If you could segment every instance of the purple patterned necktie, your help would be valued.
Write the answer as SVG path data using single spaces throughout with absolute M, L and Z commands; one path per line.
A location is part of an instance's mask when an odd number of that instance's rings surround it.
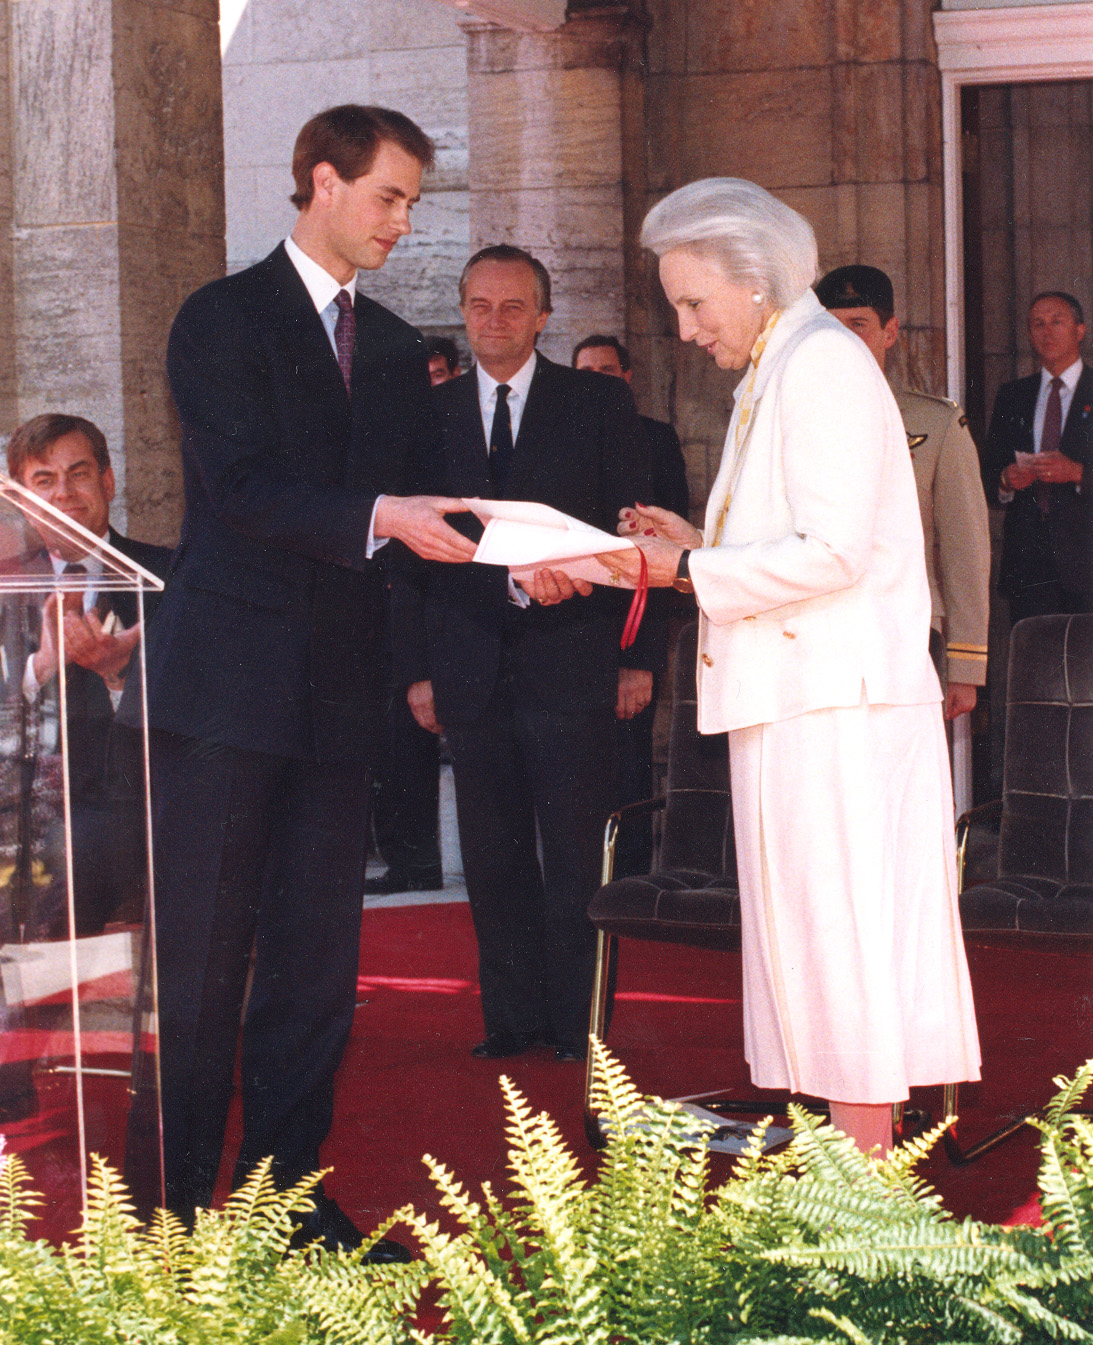
M 351 380 L 352 360 L 355 335 L 355 317 L 353 303 L 347 292 L 342 288 L 335 297 L 335 303 L 338 309 L 338 314 L 335 325 L 334 334 L 337 357 L 347 392 L 351 393 Z
M 1040 453 L 1058 452 L 1061 440 L 1062 420 L 1060 390 L 1063 384 L 1062 378 L 1056 375 L 1051 382 L 1045 413 L 1041 437 Z M 1049 483 L 1037 482 L 1035 488 L 1035 495 L 1040 508 L 1045 514 L 1050 511 L 1051 495 Z

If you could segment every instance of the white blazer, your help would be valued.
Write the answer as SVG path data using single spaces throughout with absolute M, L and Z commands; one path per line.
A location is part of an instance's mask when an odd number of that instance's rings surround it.
M 750 373 L 739 386 L 720 468 L 707 504 L 703 548 L 692 551 L 689 566 L 700 610 L 697 678 L 699 731 L 715 733 L 788 718 L 818 709 L 873 704 L 912 704 L 939 701 L 942 693 L 928 653 L 931 607 L 913 469 L 902 419 L 884 376 L 863 342 L 829 315 L 810 291 L 780 315 L 757 367 L 750 421 L 737 448 L 737 429 Z M 726 501 L 730 500 L 719 540 L 715 536 Z

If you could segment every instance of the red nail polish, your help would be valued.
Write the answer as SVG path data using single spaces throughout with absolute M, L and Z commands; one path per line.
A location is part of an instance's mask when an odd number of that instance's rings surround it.
M 639 502 L 636 502 L 636 507 L 639 509 L 643 509 L 646 507 Z
M 644 535 L 649 536 L 656 536 L 655 529 L 649 528 L 644 531 Z

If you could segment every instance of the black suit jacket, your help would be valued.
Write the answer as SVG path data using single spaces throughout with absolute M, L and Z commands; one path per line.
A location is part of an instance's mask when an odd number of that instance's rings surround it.
M 1049 485 L 1049 508 L 1045 519 L 1033 487 L 1016 493 L 1006 508 L 999 585 L 1001 593 L 1011 595 L 1022 588 L 1053 580 L 1075 593 L 1093 593 L 1093 369 L 1085 365 L 1078 380 L 1062 432 L 1059 450 L 1084 466 L 1082 485 L 1058 484 Z M 996 397 L 984 451 L 984 483 L 989 504 L 996 505 L 1002 471 L 1016 460 L 1017 451 L 1034 452 L 1033 420 L 1041 379 L 1039 373 L 1001 385 Z
M 678 436 L 670 424 L 644 415 L 640 417 L 650 449 L 652 482 L 650 500 L 646 502 L 673 511 L 685 519 L 689 518 L 690 500 L 685 461 Z
M 644 623 L 638 644 L 622 655 L 618 643 L 632 594 L 597 585 L 592 595 L 545 607 L 517 608 L 508 598 L 507 571 L 502 567 L 473 564 L 449 566 L 427 565 L 397 576 L 392 589 L 398 679 L 402 684 L 431 679 L 439 721 L 451 725 L 473 720 L 486 708 L 497 682 L 503 647 L 508 646 L 524 703 L 572 712 L 615 706 L 619 665 L 655 669 L 663 662 L 664 627 L 656 621 Z M 620 508 L 648 498 L 650 487 L 649 449 L 629 391 L 623 381 L 558 365 L 539 355 L 522 418 L 503 498 L 542 502 L 614 534 Z M 455 496 L 494 497 L 478 396 L 477 373 L 472 371 L 433 390 L 444 453 L 432 489 Z
M 377 494 L 412 494 L 420 488 L 422 457 L 430 440 L 427 366 L 421 334 L 378 304 L 358 294 L 351 402 L 324 326 L 283 244 L 260 264 L 202 288 L 185 302 L 173 325 L 168 348 L 168 373 L 181 420 L 186 509 L 180 544 L 147 641 L 149 718 L 152 727 L 252 751 L 311 760 L 354 760 L 370 755 L 375 746 L 384 621 L 383 552 L 366 559 L 367 534 Z

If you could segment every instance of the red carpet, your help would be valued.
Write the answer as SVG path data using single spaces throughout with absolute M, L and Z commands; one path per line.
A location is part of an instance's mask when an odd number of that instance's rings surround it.
M 361 994 L 354 1034 L 341 1071 L 336 1124 L 323 1158 L 335 1168 L 331 1190 L 361 1226 L 371 1226 L 406 1201 L 437 1218 L 441 1212 L 419 1158 L 427 1151 L 448 1165 L 474 1190 L 486 1179 L 498 1186 L 507 1178 L 499 1075 L 508 1074 L 536 1108 L 549 1110 L 578 1154 L 595 1163 L 582 1131 L 583 1068 L 556 1064 L 546 1048 L 502 1062 L 475 1061 L 467 1052 L 482 1033 L 475 979 L 476 954 L 468 907 L 452 904 L 365 911 L 362 945 Z M 1093 1051 L 1093 957 L 971 948 L 970 958 L 984 1052 L 984 1082 L 961 1090 L 961 1140 L 967 1146 L 995 1129 L 1004 1119 L 1047 1101 L 1055 1074 L 1072 1073 Z M 739 959 L 701 951 L 626 941 L 621 946 L 618 1000 L 609 1042 L 643 1090 L 676 1096 L 725 1086 L 735 1096 L 763 1096 L 751 1088 L 742 1056 Z M 1036 1190 L 1037 1134 L 1027 1128 L 971 1166 L 956 1170 L 939 1151 L 924 1170 L 954 1214 L 1000 1223 L 1016 1213 Z M 941 1088 L 917 1091 L 912 1102 L 940 1117 Z M 717 1157 L 715 1175 L 728 1176 L 729 1160 Z
M 351 1216 L 369 1229 L 406 1201 L 435 1217 L 440 1210 L 420 1160 L 427 1151 L 448 1165 L 474 1190 L 484 1179 L 502 1187 L 507 1179 L 499 1075 L 507 1072 L 536 1108 L 548 1109 L 591 1170 L 595 1161 L 582 1132 L 583 1068 L 556 1064 L 546 1049 L 500 1063 L 474 1060 L 467 1050 L 481 1036 L 473 937 L 467 905 L 446 904 L 365 911 L 359 1003 L 354 1032 L 340 1075 L 336 1123 L 323 1157 L 335 1170 L 328 1187 Z M 970 956 L 984 1050 L 984 1082 L 961 1091 L 961 1140 L 968 1146 L 1009 1117 L 1048 1099 L 1053 1074 L 1070 1073 L 1093 1051 L 1093 957 L 972 949 Z M 675 1096 L 723 1086 L 739 1096 L 752 1095 L 742 1059 L 739 961 L 719 954 L 629 942 L 621 946 L 618 1005 L 609 1042 L 643 1089 Z M 924 1171 L 954 1214 L 999 1222 L 1021 1210 L 1035 1189 L 1036 1135 L 1028 1128 L 971 1166 L 957 1170 L 938 1152 Z M 76 1226 L 78 1203 L 72 1172 L 75 1151 L 65 1104 L 72 1085 L 55 1076 L 42 1087 L 43 1115 L 4 1128 L 52 1203 L 37 1231 L 58 1238 Z M 89 1144 L 121 1165 L 124 1082 L 96 1080 L 88 1100 Z M 939 1116 L 942 1090 L 924 1090 L 911 1101 Z M 239 1135 L 235 1111 L 223 1171 L 226 1177 Z M 728 1175 L 728 1160 L 717 1157 L 715 1176 Z

